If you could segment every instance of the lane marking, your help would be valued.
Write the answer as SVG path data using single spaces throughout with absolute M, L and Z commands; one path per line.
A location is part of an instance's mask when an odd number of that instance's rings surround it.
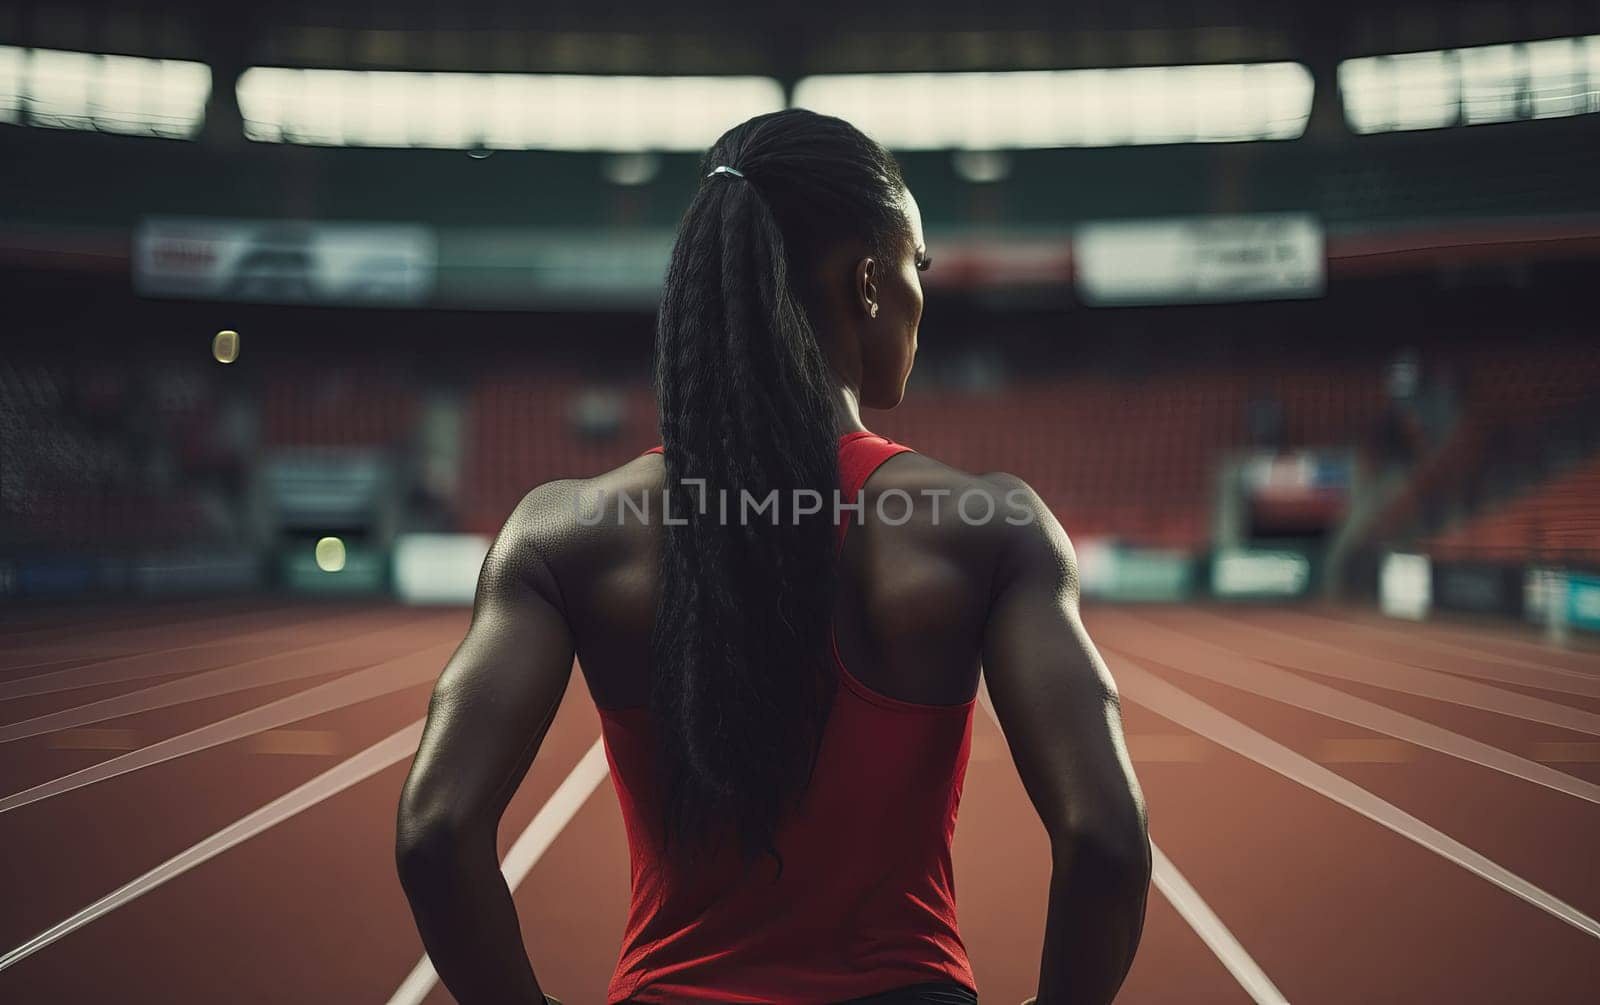
M 1414 760 L 1415 749 L 1411 744 L 1398 740 L 1379 738 L 1322 739 L 1317 745 L 1316 761 L 1325 764 L 1399 764 Z
M 1332 771 L 1245 725 L 1123 656 L 1118 661 L 1113 673 L 1126 697 L 1168 719 L 1191 730 L 1342 805 L 1475 874 L 1537 908 L 1593 937 L 1600 938 L 1600 922 L 1453 838 Z
M 57 608 L 52 618 L 33 621 L 14 621 L 0 625 L 0 638 L 9 641 L 35 640 L 27 645 L 48 645 L 64 637 L 82 637 L 84 623 L 92 623 L 97 637 L 113 637 L 147 629 L 158 623 L 165 629 L 194 626 L 203 622 L 215 622 L 218 618 L 275 617 L 317 609 L 306 602 L 240 594 L 226 597 L 199 597 L 183 601 L 132 602 L 112 600 L 75 604 L 70 608 Z M 0 613 L 0 621 L 10 614 L 22 615 L 22 611 L 14 609 Z
M 111 728 L 84 728 L 65 730 L 51 737 L 49 746 L 54 749 L 73 750 L 121 751 L 133 750 L 140 746 L 138 735 L 134 730 Z
M 1315 612 L 1302 612 L 1300 616 L 1319 620 L 1347 628 L 1358 628 L 1442 652 L 1452 652 L 1493 659 L 1511 665 L 1585 678 L 1594 678 L 1594 673 L 1517 657 L 1499 648 L 1487 650 L 1467 643 L 1468 639 L 1483 646 L 1516 648 L 1537 655 L 1600 656 L 1600 651 L 1574 648 L 1558 648 L 1544 644 L 1471 629 L 1453 630 L 1438 622 L 1426 622 L 1422 631 L 1409 631 L 1375 620 L 1333 616 Z
M 1325 739 L 1313 759 L 1326 763 L 1399 763 L 1411 760 L 1415 752 L 1406 744 L 1412 744 L 1600 805 L 1600 785 L 1588 781 L 1457 732 L 1291 672 L 1182 631 L 1169 629 L 1143 617 L 1124 615 L 1130 621 L 1137 622 L 1139 630 L 1122 633 L 1128 640 L 1105 644 L 1105 650 L 1218 683 L 1393 737 L 1389 740 Z M 1105 619 L 1115 628 L 1118 618 Z
M 1132 759 L 1137 763 L 1199 763 L 1209 759 L 1215 747 L 1208 742 L 1191 734 L 1125 734 L 1125 740 Z
M 8 654 L 12 658 L 25 661 L 0 665 L 0 674 L 40 668 L 68 660 L 93 660 L 92 665 L 163 655 L 224 644 L 235 639 L 251 639 L 263 635 L 291 633 L 298 628 L 348 617 L 348 612 L 310 612 L 286 626 L 277 615 L 289 611 L 244 611 L 234 616 L 234 620 L 245 624 L 265 622 L 269 627 L 253 627 L 234 633 L 219 631 L 215 636 L 179 645 L 169 645 L 173 631 L 194 626 L 193 619 L 172 624 L 147 623 L 117 631 L 93 634 L 89 640 L 66 641 L 54 640 L 21 647 Z M 138 648 L 155 644 L 153 649 Z M 18 680 L 31 680 L 35 677 L 23 677 Z
M 1264 973 L 1195 889 L 1153 841 L 1151 845 L 1153 870 L 1152 881 L 1183 918 L 1213 952 L 1257 1005 L 1288 1005 L 1288 1000 Z
M 1600 737 L 1600 715 L 1447 673 L 1408 666 L 1355 653 L 1346 652 L 1320 642 L 1275 632 L 1197 611 L 1186 611 L 1184 615 L 1225 625 L 1231 640 L 1267 635 L 1274 652 L 1273 663 L 1319 675 L 1474 708 Z M 1120 615 L 1143 626 L 1156 624 L 1148 619 L 1124 614 Z M 1246 651 L 1231 642 L 1228 651 L 1233 659 Z M 1101 612 L 1096 621 L 1115 620 L 1116 612 Z
M 227 850 L 415 754 L 425 722 L 421 718 L 199 842 L 0 956 L 0 972 L 125 904 L 157 888 Z
M 241 645 L 254 649 L 295 640 L 315 621 L 332 621 L 336 614 L 288 626 L 262 630 L 198 644 L 124 655 L 84 663 L 70 667 L 0 682 L 0 701 L 184 673 L 199 673 L 225 666 L 244 666 L 295 655 L 305 655 L 375 633 L 413 625 L 415 621 L 386 625 L 360 633 L 339 632 L 320 642 L 286 648 L 276 648 L 264 655 L 243 659 L 236 658 Z M 208 662 L 189 670 L 175 669 L 171 662 L 173 655 L 180 653 L 195 655 Z
M 1462 646 L 1445 646 L 1445 650 L 1454 653 L 1454 658 L 1441 655 L 1439 646 L 1429 645 L 1425 639 L 1408 635 L 1400 635 L 1392 641 L 1408 648 L 1406 657 L 1382 657 L 1400 665 L 1407 665 L 1464 676 L 1579 696 L 1600 697 L 1600 674 L 1590 675 L 1577 671 L 1547 666 Z M 1352 646 L 1284 631 L 1237 617 L 1225 619 L 1233 623 L 1246 625 L 1264 633 L 1324 646 L 1357 656 L 1371 656 Z M 1318 620 L 1296 612 L 1273 612 L 1276 618 L 1299 619 L 1302 623 Z M 1392 634 L 1372 625 L 1371 633 L 1386 637 Z M 1476 661 L 1477 665 L 1460 662 L 1462 655 Z M 1368 626 L 1352 624 L 1348 626 L 1368 630 Z
M 1570 741 L 1545 741 L 1532 744 L 1531 755 L 1535 760 L 1559 763 L 1600 763 L 1600 742 Z
M 433 646 L 305 690 L 44 782 L 0 799 L 0 814 L 96 783 L 271 730 L 277 727 L 428 682 L 438 677 L 457 643 Z M 256 748 L 256 752 L 288 752 L 281 748 L 288 740 L 259 742 L 280 744 L 277 749 Z M 332 754 L 332 749 L 311 751 Z
M 0 613 L 0 640 L 23 645 L 26 639 L 35 638 L 34 644 L 54 642 L 63 636 L 80 636 L 85 621 L 92 621 L 99 633 L 110 634 L 148 627 L 150 617 L 162 616 L 166 624 L 179 625 L 217 616 L 218 601 L 214 598 L 199 598 L 189 601 L 164 603 L 144 607 L 108 601 L 98 604 L 84 603 L 38 610 L 43 617 L 30 621 L 21 609 L 13 608 Z M 276 609 L 258 606 L 265 601 L 259 598 L 246 609 L 262 612 L 286 609 L 281 603 Z
M 274 729 L 263 732 L 252 738 L 250 748 L 252 753 L 270 755 L 332 756 L 338 753 L 341 745 L 340 736 L 337 732 L 329 730 Z
M 578 764 L 545 803 L 508 851 L 502 863 L 502 872 L 510 889 L 515 890 L 608 774 L 608 766 L 602 740 L 597 738 Z M 438 976 L 425 953 L 390 998 L 387 1005 L 420 1005 L 438 982 Z
M 1257 1005 L 1289 1005 L 1286 998 L 1193 886 L 1152 840 L 1152 882 Z M 979 689 L 980 703 L 998 730 L 1004 732 L 984 682 Z
M 0 725 L 0 744 L 56 731 L 265 686 L 360 669 L 416 653 L 418 631 L 395 631 L 391 628 L 313 647 L 327 656 L 348 648 L 349 654 L 333 663 L 311 659 L 309 652 L 279 654 L 239 663 L 17 722 Z M 434 671 L 438 672 L 458 643 L 424 648 L 425 653 L 443 653 Z M 366 640 L 358 651 L 349 642 L 358 637 Z

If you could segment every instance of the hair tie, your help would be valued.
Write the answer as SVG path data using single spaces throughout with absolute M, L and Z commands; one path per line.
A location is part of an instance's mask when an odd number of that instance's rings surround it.
M 742 179 L 746 178 L 744 173 L 737 169 L 726 165 L 722 165 L 715 168 L 705 176 L 708 178 L 721 174 L 730 175 Z

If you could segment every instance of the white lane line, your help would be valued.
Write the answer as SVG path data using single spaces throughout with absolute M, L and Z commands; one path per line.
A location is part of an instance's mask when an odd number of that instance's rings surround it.
M 170 623 L 145 623 L 123 629 L 94 632 L 89 638 L 72 641 L 54 640 L 17 646 L 6 654 L 10 661 L 0 666 L 0 674 L 33 669 L 69 660 L 119 660 L 170 653 L 219 644 L 233 638 L 285 631 L 349 616 L 344 612 L 310 613 L 285 626 L 280 617 L 287 609 L 241 611 L 231 616 L 233 631 L 213 626 L 214 634 L 184 645 L 170 646 L 173 632 L 194 627 L 196 619 L 185 619 Z
M 1319 675 L 1474 708 L 1583 733 L 1600 736 L 1600 714 L 1580 709 L 1446 673 L 1413 667 L 1359 653 L 1349 652 L 1301 637 L 1274 632 L 1199 611 L 1185 611 L 1184 617 L 1215 623 L 1226 628 L 1230 640 L 1228 648 L 1232 653 L 1243 653 L 1251 639 L 1266 647 L 1272 662 Z M 1096 621 L 1110 620 L 1097 613 Z
M 1600 652 L 1592 649 L 1559 648 L 1543 643 L 1510 638 L 1484 631 L 1454 631 L 1437 622 L 1429 622 L 1419 630 L 1409 630 L 1366 618 L 1336 617 L 1321 613 L 1303 612 L 1300 616 L 1319 620 L 1345 628 L 1354 628 L 1379 634 L 1443 652 L 1455 652 L 1508 663 L 1512 665 L 1545 670 L 1554 673 L 1593 678 L 1594 673 L 1517 657 L 1505 651 L 1508 646 L 1547 659 L 1554 655 L 1575 656 L 1600 656 Z
M 0 701 L 186 672 L 197 673 L 225 665 L 258 662 L 263 659 L 317 651 L 318 647 L 354 638 L 337 623 L 322 626 L 324 630 L 312 631 L 309 621 L 288 626 L 248 633 L 203 643 L 124 655 L 0 682 Z M 241 649 L 259 649 L 263 644 L 274 648 L 267 656 L 239 660 Z M 323 636 L 317 642 L 285 648 L 279 646 L 303 641 L 306 635 Z M 186 667 L 173 665 L 178 654 L 195 662 Z M 334 621 L 338 615 L 330 615 L 313 621 Z
M 1479 876 L 1528 903 L 1596 938 L 1600 938 L 1600 922 L 1453 838 L 1354 783 L 1256 731 L 1122 656 L 1116 662 L 1113 673 L 1125 697 L 1354 811 Z
M 250 689 L 360 668 L 415 652 L 419 636 L 428 635 L 410 627 L 398 631 L 392 626 L 289 653 L 281 653 L 243 662 L 17 722 L 0 725 L 0 744 L 64 729 Z M 359 648 L 349 645 L 356 638 L 365 640 Z
M 1264 973 L 1195 889 L 1152 841 L 1153 882 L 1181 916 L 1202 939 L 1255 1002 L 1259 1005 L 1288 1005 L 1288 1000 Z
M 1140 618 L 1141 630 L 1118 633 L 1118 641 L 1102 647 L 1132 658 L 1139 658 L 1393 737 L 1594 803 L 1600 803 L 1600 786 L 1464 735 L 1270 665 L 1187 634 L 1166 629 Z
M 1286 998 L 1212 909 L 1165 854 L 1152 842 L 1152 881 L 1257 1005 L 1289 1005 Z M 979 689 L 980 702 L 999 731 L 1003 731 L 985 683 Z
M 1600 659 L 1594 674 L 1551 667 L 1462 646 L 1445 646 L 1452 654 L 1442 654 L 1438 646 L 1429 645 L 1423 639 L 1401 635 L 1392 642 L 1406 647 L 1404 656 L 1386 657 L 1397 663 L 1487 680 L 1581 696 L 1600 697 Z M 1362 655 L 1361 650 L 1335 642 L 1323 642 L 1238 618 L 1228 618 L 1230 622 L 1242 623 L 1266 633 L 1293 638 L 1298 641 L 1315 641 L 1347 653 Z M 1279 611 L 1273 613 L 1276 619 L 1296 619 L 1304 623 L 1314 619 L 1297 612 Z M 1383 630 L 1384 637 L 1393 634 Z
M 0 972 L 125 904 L 157 888 L 227 850 L 391 766 L 413 755 L 420 740 L 424 722 L 420 719 L 229 825 L 39 934 L 0 956 Z
M 9 651 L 20 651 L 22 646 L 48 644 L 66 636 L 82 636 L 84 623 L 93 623 L 97 635 L 110 635 L 149 627 L 152 618 L 160 617 L 163 624 L 178 625 L 213 619 L 219 615 L 216 598 L 202 598 L 183 603 L 167 603 L 143 608 L 125 603 L 95 605 L 75 604 L 70 608 L 58 608 L 55 613 L 60 615 L 49 620 L 10 622 L 0 617 L 0 644 L 7 644 Z M 258 600 L 247 607 L 235 607 L 236 612 L 246 610 L 262 613 L 272 610 L 288 610 L 282 603 L 272 608 L 257 605 L 265 601 Z
M 555 791 L 510 848 L 502 864 L 502 871 L 510 888 L 515 890 L 607 775 L 608 767 L 602 740 L 597 739 L 574 769 Z M 388 1005 L 420 1005 L 439 980 L 428 956 L 424 954 L 388 1001 Z
M 436 646 L 362 670 L 170 738 L 135 749 L 0 799 L 0 814 L 118 776 L 261 733 L 270 729 L 431 681 L 439 675 L 456 644 Z

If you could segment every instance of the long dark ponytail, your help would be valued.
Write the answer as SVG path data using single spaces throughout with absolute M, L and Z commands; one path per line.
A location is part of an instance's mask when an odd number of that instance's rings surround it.
M 747 860 L 775 852 L 775 833 L 808 784 L 834 692 L 828 634 L 834 595 L 833 498 L 838 485 L 836 416 L 831 375 L 811 321 L 817 301 L 816 265 L 838 242 L 853 241 L 881 256 L 905 229 L 899 169 L 887 151 L 841 119 L 795 109 L 752 118 L 724 134 L 707 154 L 700 184 L 679 228 L 657 317 L 656 370 L 670 519 L 663 521 L 660 597 L 652 646 L 651 710 L 660 736 L 668 848 L 692 855 L 730 837 Z M 821 511 L 811 516 L 796 515 L 811 504 L 802 489 L 820 493 Z

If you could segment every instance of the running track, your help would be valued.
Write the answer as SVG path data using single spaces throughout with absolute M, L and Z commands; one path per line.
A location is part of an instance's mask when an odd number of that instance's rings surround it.
M 1403 624 L 1351 609 L 1097 607 L 1085 615 L 1122 688 L 1130 747 L 1149 802 L 1159 868 L 1142 947 L 1120 1002 L 1527 1003 L 1593 1001 L 1600 974 L 1600 647 L 1589 641 L 1558 650 L 1522 629 L 1455 623 Z M 465 630 L 467 612 L 263 600 L 14 610 L 0 616 L 0 1002 L 417 1003 L 449 1000 L 432 981 L 391 866 L 393 812 L 432 680 Z M 501 837 L 530 953 L 547 988 L 572 1005 L 602 1002 L 625 910 L 628 871 L 618 809 L 594 747 L 599 721 L 577 675 L 542 751 L 508 813 Z M 980 711 L 956 848 L 961 921 L 986 1002 L 1007 1005 L 1032 992 L 1044 912 L 1047 846 L 992 719 Z

